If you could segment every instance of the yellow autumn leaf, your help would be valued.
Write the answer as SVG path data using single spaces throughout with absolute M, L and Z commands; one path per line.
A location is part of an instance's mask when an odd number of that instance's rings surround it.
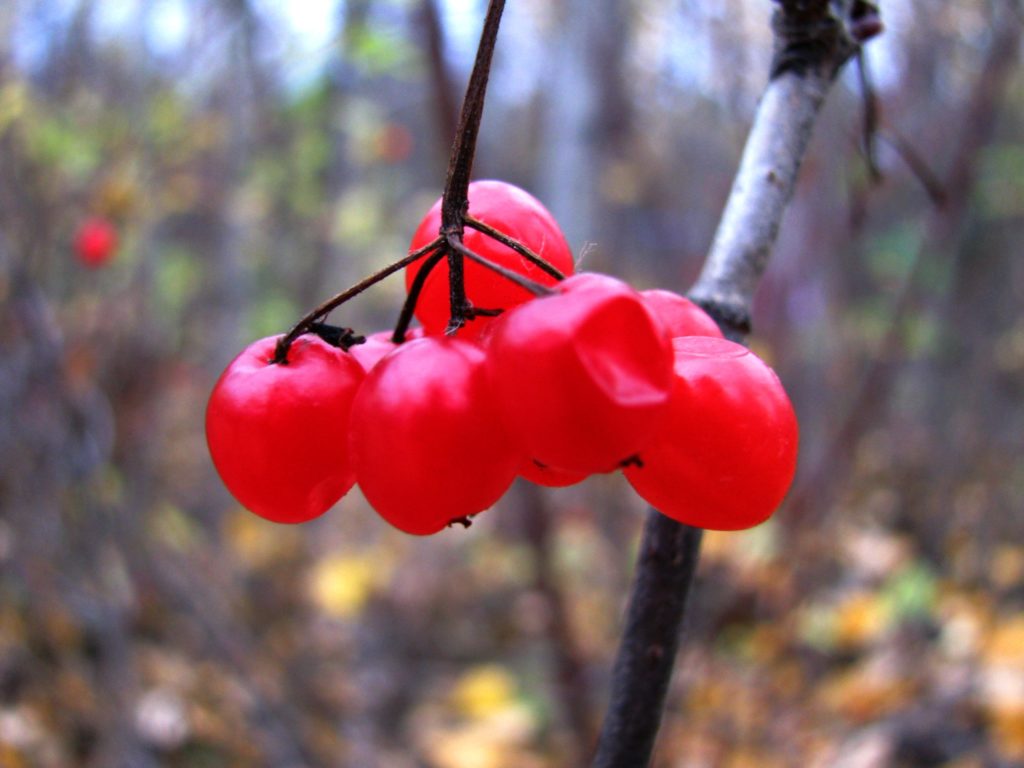
M 735 548 L 735 542 L 733 532 L 727 532 L 708 530 L 703 535 L 701 546 L 701 556 L 706 561 L 724 561 L 730 559 L 731 555 Z
M 999 622 L 993 629 L 984 650 L 985 661 L 989 664 L 1007 665 L 1017 667 L 1024 671 L 1024 614 L 1018 614 L 1006 620 Z
M 428 737 L 425 745 L 431 764 L 441 768 L 528 768 L 536 763 L 534 759 L 526 750 L 536 731 L 536 719 L 528 709 L 516 703 L 510 703 L 499 710 L 469 722 L 437 730 Z
M 689 686 L 686 700 L 687 710 L 691 713 L 715 713 L 725 710 L 733 700 L 736 694 L 735 688 L 723 680 L 711 678 L 697 681 Z
M 725 768 L 782 768 L 785 764 L 781 759 L 768 754 L 763 751 L 750 748 L 740 748 L 728 755 Z
M 766 576 L 764 569 L 769 566 L 777 559 L 779 550 L 778 527 L 772 520 L 751 529 L 740 531 L 706 531 L 702 543 L 702 556 L 717 562 L 728 563 L 739 571 L 743 576 L 756 582 L 762 581 Z
M 855 722 L 867 722 L 884 716 L 905 707 L 916 696 L 916 690 L 913 682 L 901 676 L 898 669 L 889 664 L 879 664 L 869 660 L 848 671 L 831 675 L 818 689 L 818 700 L 828 710 L 837 713 Z
M 988 713 L 991 732 L 995 743 L 1002 756 L 1017 763 L 1017 761 L 1024 760 L 1024 707 L 1013 707 L 999 706 L 990 709 Z
M 501 768 L 505 744 L 483 737 L 478 731 L 455 731 L 439 734 L 431 743 L 429 749 L 431 762 L 440 768 Z
M 1016 615 L 999 622 L 994 626 L 983 649 L 981 687 L 982 705 L 990 723 L 995 742 L 1004 756 L 1013 760 L 1024 759 L 1024 615 Z
M 1010 589 L 1024 582 L 1024 547 L 1004 545 L 997 548 L 991 560 L 990 573 L 993 583 L 1001 589 Z
M 834 617 L 834 639 L 840 646 L 849 647 L 863 646 L 877 640 L 890 627 L 891 613 L 886 603 L 876 595 L 865 593 L 855 593 L 838 605 Z
M 461 676 L 454 687 L 451 697 L 453 705 L 463 715 L 474 718 L 485 717 L 507 707 L 515 699 L 517 685 L 511 674 L 501 666 L 489 664 L 475 667 Z
M 365 555 L 354 556 L 342 554 L 332 554 L 319 561 L 312 570 L 309 583 L 311 598 L 320 610 L 329 615 L 338 618 L 348 618 L 358 614 L 370 595 L 375 584 L 375 564 Z
M 225 525 L 225 536 L 229 547 L 238 560 L 250 568 L 257 568 L 267 565 L 282 554 L 287 552 L 298 543 L 296 529 L 274 524 L 262 519 L 243 509 L 239 509 L 227 518 Z

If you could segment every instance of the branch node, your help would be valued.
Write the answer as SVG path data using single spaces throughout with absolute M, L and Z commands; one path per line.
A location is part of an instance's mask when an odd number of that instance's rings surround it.
M 366 337 L 356 333 L 352 328 L 335 326 L 320 322 L 314 322 L 309 325 L 308 331 L 316 335 L 331 346 L 339 347 L 347 351 L 353 346 L 365 343 Z
M 752 330 L 752 320 L 750 311 L 745 302 L 722 297 L 706 297 L 692 294 L 688 297 L 697 304 L 731 337 L 749 335 Z
M 789 71 L 801 76 L 810 72 L 825 72 L 831 78 L 862 43 L 881 33 L 883 28 L 876 5 L 865 0 L 832 3 L 827 0 L 776 0 L 779 6 L 772 17 L 775 46 L 769 77 L 773 79 Z
M 621 461 L 619 466 L 624 469 L 630 467 L 644 468 L 644 463 L 639 454 L 634 454 Z

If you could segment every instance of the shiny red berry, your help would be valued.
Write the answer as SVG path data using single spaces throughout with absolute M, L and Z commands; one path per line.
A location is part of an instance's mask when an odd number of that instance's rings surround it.
M 650 289 L 641 292 L 641 295 L 666 326 L 672 338 L 683 336 L 709 336 L 722 338 L 723 335 L 717 324 L 702 308 L 688 298 L 664 289 Z
M 766 520 L 779 505 L 791 484 L 797 460 L 798 427 L 794 411 L 779 379 L 771 369 L 744 346 L 722 339 L 692 336 L 673 339 L 675 380 L 670 407 L 654 440 L 642 451 L 642 466 L 627 467 L 625 475 L 641 497 L 664 514 L 686 524 L 709 529 L 732 530 L 752 527 Z
M 354 403 L 350 435 L 357 482 L 371 506 L 392 525 L 410 534 L 424 535 L 433 534 L 452 522 L 481 512 L 495 503 L 510 485 L 523 458 L 503 429 L 486 382 L 484 351 L 474 343 L 453 338 L 432 336 L 407 342 L 381 360 L 368 375 Z
M 474 181 L 468 188 L 469 211 L 471 215 L 523 244 L 567 275 L 573 273 L 574 263 L 572 253 L 554 217 L 536 198 L 516 186 L 500 181 Z M 474 307 L 485 309 L 507 309 L 533 298 L 531 293 L 479 264 L 466 260 L 464 270 L 467 297 Z M 416 316 L 428 334 L 437 335 L 445 330 L 450 317 L 448 265 L 443 261 L 435 267 L 426 280 L 416 308 Z M 464 244 L 472 251 L 545 285 L 553 285 L 557 280 L 516 252 L 486 235 L 467 227 L 464 236 Z M 437 237 L 441 223 L 441 202 L 439 199 L 417 227 L 409 250 L 419 249 Z M 467 324 L 458 334 L 463 338 L 476 338 L 492 318 L 478 317 Z M 422 264 L 422 260 L 406 269 L 406 285 L 410 287 Z
M 206 435 L 213 463 L 228 489 L 240 503 L 254 513 L 275 522 L 298 524 L 323 514 L 353 486 L 355 476 L 349 459 L 347 434 L 352 403 L 365 374 L 358 362 L 344 350 L 329 345 L 314 335 L 304 335 L 291 344 L 285 364 L 271 363 L 278 337 L 265 338 L 251 344 L 226 368 L 214 387 L 206 410 Z
M 351 346 L 349 351 L 368 373 L 380 360 L 399 346 L 392 341 L 393 331 L 388 330 L 376 332 L 367 336 L 364 343 Z M 410 328 L 406 334 L 406 340 L 423 337 L 422 328 Z
M 488 345 L 488 373 L 504 422 L 529 457 L 551 468 L 586 473 L 611 471 L 645 447 L 654 434 L 668 406 L 672 382 L 672 351 L 667 331 L 635 290 L 616 278 L 586 272 L 561 282 L 553 295 L 539 298 L 504 314 L 493 326 Z

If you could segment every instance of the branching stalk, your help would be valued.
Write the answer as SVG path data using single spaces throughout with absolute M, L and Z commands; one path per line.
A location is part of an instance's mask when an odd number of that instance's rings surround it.
M 553 293 L 552 289 L 527 277 L 494 262 L 478 254 L 470 249 L 456 236 L 450 235 L 447 242 L 450 248 L 459 254 L 489 269 L 537 296 L 544 296 Z
M 483 111 L 492 58 L 505 0 L 491 0 L 488 6 L 476 59 L 469 81 L 449 164 L 442 205 L 442 225 L 438 236 L 430 243 L 328 300 L 309 312 L 277 343 L 273 363 L 284 363 L 291 344 L 314 323 L 326 316 L 329 312 L 381 280 L 436 250 L 441 256 L 430 261 L 430 270 L 444 257 L 448 258 L 451 308 L 451 320 L 448 331 L 453 334 L 471 315 L 471 307 L 465 293 L 463 262 L 465 253 L 450 246 L 453 240 L 461 243 L 465 215 L 468 208 L 468 188 Z M 406 301 L 393 338 L 403 340 L 419 294 L 418 290 Z M 419 274 L 425 280 L 428 270 L 425 265 Z M 520 249 L 527 250 L 520 244 L 516 244 Z
M 396 344 L 403 343 L 414 313 L 415 308 L 428 276 L 440 261 L 445 258 L 446 252 L 444 248 L 439 248 L 424 261 L 408 289 L 406 299 L 402 307 L 391 341 Z
M 510 237 L 471 215 L 467 214 L 464 218 L 465 225 L 482 233 L 513 250 L 557 280 L 564 280 L 566 275 L 549 262 L 518 241 Z
M 470 76 L 450 159 L 442 202 L 442 223 L 440 233 L 450 244 L 453 238 L 461 243 L 464 228 L 464 218 L 468 209 L 468 191 L 495 44 L 505 3 L 504 0 L 490 0 L 485 18 L 474 66 Z M 449 271 L 450 317 L 447 333 L 453 334 L 465 324 L 470 306 L 466 296 L 462 252 L 450 247 L 447 252 Z
M 284 336 L 278 342 L 272 362 L 276 364 L 284 363 L 291 344 L 301 335 L 308 330 L 313 323 L 321 319 L 335 309 L 387 277 L 413 263 L 441 246 L 442 241 L 439 236 L 426 245 L 364 279 L 358 283 L 324 302 L 309 312 Z
M 476 57 L 467 87 L 455 140 L 452 149 L 442 201 L 442 230 L 445 234 L 462 233 L 463 220 L 468 202 L 468 190 L 484 106 L 491 65 L 498 31 L 505 4 L 504 0 L 490 0 L 486 14 Z

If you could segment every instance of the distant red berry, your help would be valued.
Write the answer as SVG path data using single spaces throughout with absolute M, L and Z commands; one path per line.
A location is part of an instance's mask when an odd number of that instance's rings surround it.
M 574 271 L 573 255 L 554 217 L 538 200 L 524 190 L 505 182 L 488 180 L 473 182 L 468 188 L 469 214 L 529 248 L 566 275 Z M 533 298 L 531 293 L 479 264 L 465 260 L 465 294 L 474 307 L 485 309 L 508 309 Z M 445 331 L 450 315 L 448 265 L 442 260 L 427 278 L 416 308 L 416 316 L 428 334 L 437 335 Z M 557 280 L 511 249 L 486 235 L 467 227 L 464 236 L 464 244 L 472 251 L 545 285 L 553 285 Z M 412 239 L 410 250 L 419 249 L 437 237 L 441 223 L 441 201 L 438 200 L 421 222 Z M 457 334 L 462 338 L 477 338 L 492 318 L 480 317 L 471 321 Z M 422 260 L 406 269 L 406 285 L 410 287 L 422 264 Z
M 251 344 L 227 367 L 213 389 L 206 411 L 206 436 L 213 462 L 226 486 L 241 504 L 256 514 L 278 523 L 300 523 L 319 516 L 339 500 L 354 484 L 354 474 L 349 456 L 347 435 L 352 403 L 365 375 L 361 366 L 350 354 L 311 335 L 303 335 L 290 346 L 286 364 L 272 363 L 278 337 L 265 338 Z
M 107 219 L 100 217 L 89 217 L 81 223 L 75 235 L 74 244 L 76 255 L 83 265 L 90 268 L 99 268 L 109 262 L 115 253 L 118 245 L 118 235 L 116 229 Z
M 790 486 L 797 463 L 798 428 L 793 408 L 776 374 L 744 346 L 722 339 L 692 336 L 673 339 L 675 362 L 671 404 L 653 441 L 642 450 L 642 466 L 629 466 L 624 473 L 639 495 L 664 514 L 686 524 L 709 529 L 730 530 L 748 528 L 763 522 L 776 510 Z

